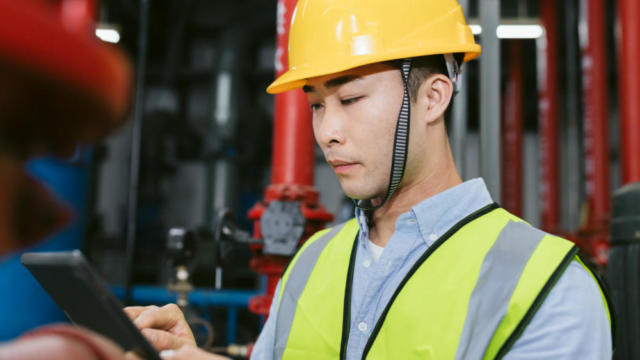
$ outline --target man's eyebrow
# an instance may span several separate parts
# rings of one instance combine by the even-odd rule
[[[334,88],[345,84],[352,81],[360,79],[360,76],[354,75],[344,75],[346,76],[342,76],[335,78],[329,80],[324,83],[325,87],[330,88]]]
[[[334,88],[345,84],[352,81],[360,79],[362,77],[355,75],[346,75],[335,78],[331,79],[325,82],[324,85],[327,88]],[[308,85],[304,85],[302,89],[305,93],[315,92],[315,87]]]

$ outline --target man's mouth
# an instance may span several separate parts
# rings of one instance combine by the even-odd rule
[[[330,159],[332,160],[328,160],[328,162],[332,167],[336,173],[337,174],[343,174],[348,172],[355,168],[358,164],[357,162],[353,162],[336,159]]]

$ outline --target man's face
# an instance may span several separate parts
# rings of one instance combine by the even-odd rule
[[[346,195],[355,199],[367,199],[385,196],[388,184],[391,165],[391,153],[397,119],[402,102],[403,84],[399,71],[385,64],[373,64],[335,74],[310,79],[304,88],[312,110],[314,136],[324,154],[326,160],[333,168]]]

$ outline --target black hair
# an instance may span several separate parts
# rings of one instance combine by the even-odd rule
[[[443,55],[429,55],[427,56],[417,57],[412,59],[411,70],[408,85],[409,95],[412,102],[416,101],[419,89],[426,78],[433,74],[441,74],[449,77],[445,59]],[[403,59],[386,62],[395,68],[400,69]],[[461,65],[464,57],[464,53],[454,53],[454,58],[459,65]],[[445,120],[450,117],[453,101],[453,96],[445,113]]]

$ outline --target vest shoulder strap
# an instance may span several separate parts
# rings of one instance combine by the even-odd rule
[[[282,277],[276,322],[274,353],[274,358],[278,359],[282,358],[287,345],[298,306],[298,301],[301,297],[318,261],[332,239],[338,239],[340,234],[347,233],[348,238],[353,239],[358,230],[357,220],[353,219],[347,222],[319,232],[313,235],[301,248],[291,261]],[[339,250],[330,252],[349,256],[352,242],[341,241],[337,243]]]
[[[498,245],[501,237],[506,236],[512,245],[516,243],[526,246],[528,241],[530,245],[527,257],[523,257],[517,272],[511,276],[512,281],[503,284],[499,275],[495,277],[497,282],[510,287],[510,295],[489,326],[493,326],[492,336],[489,337],[490,341],[483,344],[484,359],[494,359],[503,357],[519,337],[533,317],[555,284],[576,256],[578,249],[573,243],[555,236],[547,234],[522,222],[510,222],[501,233],[500,237],[494,246]],[[496,261],[502,264],[499,271],[515,271],[509,267],[509,263],[514,263],[511,257],[526,253],[526,251],[518,251],[510,254],[493,252],[492,256],[499,255],[492,259],[487,257],[484,261]],[[490,330],[485,326],[478,326],[476,330]]]

